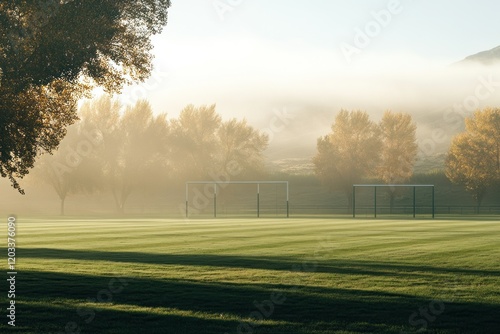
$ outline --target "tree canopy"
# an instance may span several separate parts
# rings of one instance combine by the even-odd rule
[[[416,134],[416,125],[409,114],[386,111],[379,125],[381,136],[381,140],[380,163],[377,169],[377,177],[382,180],[385,184],[400,184],[405,182],[410,179],[413,174],[413,168],[416,160],[418,149]],[[390,210],[392,211],[398,187],[388,187],[390,202]]]
[[[416,143],[416,126],[409,114],[386,111],[379,124],[373,123],[366,112],[357,110],[353,111],[341,110],[336,117],[331,129],[331,133],[318,139],[317,146],[317,154],[313,159],[316,175],[328,186],[341,189],[346,195],[350,207],[352,198],[352,185],[360,182],[366,178],[377,178],[388,184],[404,182],[413,175],[413,168],[416,158],[418,147]],[[390,194],[392,206],[395,191],[391,190]]]
[[[332,132],[325,136],[318,139],[317,147],[318,151],[313,160],[315,167],[315,171],[319,178],[330,186],[334,186],[343,190],[347,197],[349,204],[351,204],[352,185],[360,181],[367,175],[374,175],[379,160],[380,144],[380,132],[378,126],[369,119],[369,115],[365,112],[359,110],[353,111],[341,110],[337,115],[331,128]]]
[[[166,23],[170,0],[45,0],[37,1],[15,0],[0,3],[0,68],[2,68],[2,86],[7,86],[16,91],[21,91],[30,85],[45,86],[59,78],[71,83],[76,83],[83,75],[109,90],[119,90],[124,83],[147,79],[151,70],[151,36],[160,32]]]
[[[65,201],[68,195],[72,193],[83,192],[89,193],[97,189],[102,182],[100,161],[97,159],[94,151],[102,144],[102,138],[99,133],[93,132],[94,133],[87,132],[82,123],[77,123],[68,127],[67,134],[61,142],[57,150],[51,155],[44,155],[39,158],[34,169],[34,175],[44,182],[49,184],[55,191],[60,201],[60,213],[64,216],[65,208]]]
[[[378,169],[377,176],[387,184],[396,184],[406,182],[413,174],[413,167],[416,160],[418,149],[416,134],[416,125],[409,114],[391,112],[386,110],[380,123],[381,139],[381,160]]]
[[[38,161],[35,174],[54,188],[61,202],[61,211],[63,215],[65,199],[69,194],[80,192],[109,191],[113,196],[117,211],[123,213],[128,199],[135,194],[145,195],[165,192],[165,188],[175,186],[180,179],[182,183],[187,179],[222,177],[229,172],[233,173],[236,164],[239,172],[237,177],[244,177],[252,173],[261,172],[264,168],[263,152],[268,145],[268,137],[247,124],[245,120],[230,119],[224,122],[215,109],[215,105],[196,107],[190,104],[180,113],[179,117],[169,120],[165,114],[155,115],[149,103],[142,99],[132,106],[125,107],[107,95],[85,102],[79,110],[79,120],[68,128],[68,135],[61,141],[61,145],[53,155],[45,155]]]
[[[11,0],[0,2],[0,175],[10,179],[14,187],[22,191],[16,179],[24,176],[33,165],[36,158],[42,151],[50,152],[56,148],[66,132],[66,127],[75,122],[78,98],[95,86],[102,86],[107,92],[118,92],[126,84],[145,80],[152,71],[151,36],[160,32],[166,23],[170,0],[42,0],[38,1]]]
[[[472,117],[466,119],[465,124],[466,126],[465,131],[453,138],[446,160],[446,175],[452,182],[464,186],[467,191],[471,192],[479,207],[488,189],[500,183],[500,109],[496,108],[487,108],[483,110],[477,110]]]
[[[176,161],[174,168],[178,169],[180,174],[188,175],[192,178],[203,178],[215,174],[224,173],[229,166],[237,165],[241,171],[242,175],[257,174],[263,171],[264,162],[263,151],[268,147],[269,137],[255,129],[244,120],[232,119],[224,122],[215,109],[216,105],[196,107],[191,105],[184,108],[177,119],[172,120],[173,152]]]

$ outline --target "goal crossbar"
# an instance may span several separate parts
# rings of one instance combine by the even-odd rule
[[[257,199],[257,217],[260,217],[260,184],[281,184],[286,185],[286,217],[289,218],[289,181],[187,181],[185,185],[186,187],[186,198],[185,196],[186,204],[186,218],[189,214],[188,210],[189,196],[189,185],[202,184],[212,184],[214,191],[213,205],[214,203],[214,217],[217,217],[217,190],[220,185],[239,184],[255,184],[257,187],[256,191]]]
[[[413,218],[417,217],[416,216],[416,188],[422,188],[426,187],[431,188],[432,192],[431,198],[432,204],[431,208],[432,218],[435,219],[435,186],[428,184],[353,184],[352,199],[353,214],[353,218],[357,217],[356,216],[356,188],[374,188],[374,217],[377,218],[377,188],[387,188],[402,187],[413,188],[413,206]]]

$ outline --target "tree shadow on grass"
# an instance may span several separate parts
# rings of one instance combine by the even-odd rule
[[[18,306],[17,322],[15,330],[24,334],[70,334],[83,333],[96,334],[102,333],[109,334],[113,333],[120,334],[135,334],[142,333],[161,334],[170,333],[174,334],[215,333],[223,333],[228,330],[238,327],[238,320],[210,319],[204,319],[200,317],[186,315],[166,314],[158,314],[151,310],[131,310],[115,309],[108,307],[102,307],[106,304],[90,304],[83,307],[75,305],[57,305],[49,301],[42,303],[34,303],[31,298]],[[0,332],[2,332],[2,325],[0,325]]]
[[[296,257],[274,256],[252,256],[197,254],[158,254],[135,252],[100,251],[82,250],[73,250],[42,248],[19,248],[17,251],[19,256],[23,258],[62,259],[97,261],[109,261],[113,262],[170,265],[181,265],[225,267],[230,268],[274,270],[290,271],[295,266],[302,263]],[[464,275],[500,276],[500,270],[484,270],[453,268],[445,268],[388,262],[357,261],[349,260],[320,260],[312,258],[304,261],[305,266],[312,267],[315,272],[356,275],[385,276],[405,275],[414,277],[420,273]],[[0,252],[6,250],[0,247]]]
[[[173,279],[130,278],[36,271],[24,271],[19,274],[16,289],[18,293],[18,325],[25,330],[21,333],[78,333],[77,328],[83,333],[261,333],[333,333],[344,330],[348,333],[397,333],[404,332],[413,333],[426,327],[429,333],[498,333],[500,328],[500,305],[481,303],[468,303],[440,302],[402,294],[374,291],[320,287],[301,285],[300,277],[292,284],[242,284]],[[263,319],[280,322],[263,324],[259,326],[239,320],[255,316],[259,311]],[[90,300],[95,302],[78,311],[78,304]],[[89,322],[89,314],[93,310],[96,316]],[[422,308],[426,311],[425,315],[418,314]],[[168,313],[169,309],[176,310],[177,314]],[[274,296],[278,302],[269,304]],[[67,325],[74,330],[67,331]],[[296,273],[303,276],[308,273]]]

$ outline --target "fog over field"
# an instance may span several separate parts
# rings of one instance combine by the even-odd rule
[[[122,99],[125,103],[136,100],[129,96],[141,97],[146,87],[155,111],[167,112],[171,116],[177,115],[187,103],[198,105],[217,103],[217,110],[225,117],[246,118],[251,125],[269,134],[271,141],[267,152],[270,159],[280,158],[311,157],[315,151],[316,139],[329,131],[335,115],[342,109],[366,111],[377,121],[385,110],[411,113],[418,126],[418,136],[423,146],[430,139],[436,143],[436,150],[423,147],[427,155],[442,152],[446,149],[453,135],[463,127],[463,118],[472,115],[474,109],[498,105],[500,101],[500,63],[484,64],[477,62],[451,62],[447,64],[406,54],[376,55],[362,55],[353,64],[347,64],[345,59],[335,51],[315,50],[309,53],[294,52],[274,46],[251,45],[246,43],[223,52],[225,58],[204,59],[202,63],[189,69],[193,76],[181,77],[179,73],[184,73],[182,67],[169,70],[161,70],[145,85],[126,89]],[[170,50],[175,54],[184,52],[197,54],[210,45],[202,45],[199,50]],[[433,133],[436,129],[446,134]],[[266,50],[260,53],[251,50]]]
[[[500,68],[498,51],[484,54],[473,61],[457,64],[467,57],[497,47],[499,42],[494,30],[496,4],[485,0],[472,11],[467,1],[454,2],[454,15],[442,15],[450,10],[448,4],[425,1],[360,1],[355,3],[343,1],[315,1],[310,4],[259,1],[211,2],[193,0],[189,2],[175,2],[171,8],[169,25],[163,34],[154,38],[155,72],[146,84],[125,89],[122,98],[127,104],[141,97],[149,98],[156,113],[164,112],[175,118],[187,104],[202,105],[217,104],[217,111],[225,118],[246,118],[251,125],[266,132],[272,132],[272,139],[267,154],[271,160],[276,158],[311,157],[315,153],[316,138],[328,132],[335,116],[342,109],[365,109],[376,121],[386,109],[410,113],[418,124],[418,134],[421,141],[432,138],[432,131],[437,128],[447,132],[447,137],[456,132],[454,116],[448,114],[451,108],[458,111],[465,102],[468,116],[474,108],[497,105],[500,100]],[[272,124],[277,113],[281,115],[286,111],[290,115],[272,131]],[[451,138],[438,140],[439,151],[445,150]]]
[[[202,0],[173,1],[168,13],[168,23],[162,33],[151,38],[153,66],[150,76],[145,82],[123,87],[122,93],[113,95],[121,104],[114,116],[102,121],[102,132],[122,127],[116,143],[134,142],[133,148],[116,147],[115,153],[100,154],[98,144],[90,155],[99,153],[100,169],[106,175],[98,182],[105,183],[120,174],[125,185],[130,179],[141,184],[143,176],[161,175],[163,183],[151,181],[159,189],[169,188],[183,200],[183,181],[208,177],[208,170],[221,169],[239,149],[226,150],[222,128],[236,118],[235,123],[225,128],[226,139],[239,124],[241,144],[245,127],[251,127],[255,134],[267,134],[268,143],[253,144],[255,159],[247,161],[249,175],[237,175],[241,179],[253,179],[285,171],[291,174],[304,174],[315,180],[312,158],[317,154],[317,139],[329,133],[335,118],[341,110],[366,111],[372,121],[378,123],[387,110],[411,115],[417,126],[418,155],[414,170],[417,174],[437,170],[444,171],[444,158],[454,136],[464,129],[464,120],[479,108],[500,106],[500,56],[496,13],[500,4],[480,0],[472,11],[470,1],[455,1],[453,15],[442,15],[452,8],[445,2],[391,0],[335,1],[317,0],[309,3],[255,0],[251,1]],[[153,154],[157,170],[139,173],[137,166],[130,167],[139,177],[127,177],[126,159],[134,163],[152,146],[162,146]],[[147,118],[164,131],[148,138],[124,139],[131,134],[153,133],[145,121],[140,132],[132,127]],[[189,104],[193,110],[206,110],[215,105],[214,113],[205,118],[181,117]],[[28,189],[39,187],[44,178],[34,172],[21,182]],[[15,198],[21,197],[3,178],[1,191]],[[73,132],[72,144],[65,143],[70,150],[82,143],[80,130]],[[122,118],[142,100],[147,101],[136,114]],[[117,183],[99,188],[103,192],[118,189]],[[93,92],[96,98],[102,95],[103,89],[97,86]],[[205,132],[199,129],[212,122],[215,126]],[[113,164],[122,168],[121,174],[109,167]],[[84,178],[97,174],[88,169]],[[34,165],[43,165],[42,157]],[[90,101],[80,100],[79,107]],[[80,189],[72,189],[76,193],[85,193]]]
[[[225,334],[430,333],[500,333],[500,245],[500,1],[486,0],[75,0],[0,0],[0,215],[3,221],[4,291],[0,301],[3,311],[0,333],[58,333],[133,334],[142,333]]]

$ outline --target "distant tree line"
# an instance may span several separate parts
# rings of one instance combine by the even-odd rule
[[[79,111],[80,120],[70,127],[58,150],[51,155],[43,155],[33,173],[53,188],[60,200],[62,215],[67,195],[78,193],[108,192],[113,197],[116,211],[124,212],[127,199],[134,193],[159,192],[188,180],[217,180],[230,171],[240,179],[265,178],[264,153],[268,145],[268,137],[252,127],[244,120],[230,119],[223,122],[214,105],[197,107],[190,105],[183,109],[177,118],[168,120],[166,114],[154,115],[150,105],[144,100],[125,108],[117,101],[106,95],[98,99],[84,103]],[[343,191],[350,207],[352,203],[352,185],[372,180],[387,184],[405,184],[412,178],[418,150],[415,123],[409,114],[386,111],[379,123],[372,122],[366,112],[341,110],[336,117],[330,133],[318,139],[316,155],[313,159],[316,175],[330,189]],[[462,186],[471,193],[479,207],[486,193],[500,186],[500,109],[488,108],[477,112],[466,121],[466,130],[453,139],[445,164],[445,174],[449,180]],[[399,188],[388,187],[391,211]]]
[[[399,184],[408,182],[412,177],[418,150],[416,135],[416,125],[409,114],[386,111],[378,125],[370,120],[367,112],[341,110],[336,117],[329,134],[318,139],[317,152],[313,160],[317,177],[327,186],[345,192],[350,208],[352,204],[352,185],[369,180],[374,180],[387,184]],[[466,128],[464,132],[459,134],[453,139],[445,162],[444,173],[451,182],[462,186],[471,193],[476,203],[478,212],[485,195],[490,191],[497,191],[500,187],[500,108],[486,108],[475,112],[473,116],[465,120]],[[388,187],[391,211],[397,192],[396,187]]]
[[[166,114],[154,115],[150,104],[146,101],[140,101],[124,110],[120,103],[106,95],[99,99],[85,103],[80,109],[80,121],[69,127],[66,137],[62,140],[59,148],[54,154],[42,156],[35,170],[35,175],[52,186],[61,201],[60,213],[64,215],[64,203],[69,194],[81,192],[90,193],[97,191],[112,193],[117,212],[123,212],[128,198],[134,193],[161,191],[179,180],[196,179],[209,179],[228,169],[237,169],[238,177],[244,178],[263,173],[264,169],[263,151],[267,148],[268,138],[242,120],[232,119],[224,121],[215,109],[215,105],[197,107],[190,105],[185,108],[176,119],[168,120]]]
[[[500,187],[500,108],[486,108],[482,110],[478,110],[470,117],[465,120],[466,130],[454,137],[446,160],[446,175],[453,183],[461,185],[471,193],[477,204],[478,212],[485,195],[490,191],[498,191]]]
[[[342,190],[346,196],[349,206],[352,207],[352,184],[360,183],[369,178],[378,179],[387,184],[396,184],[403,183],[410,179],[413,174],[413,167],[417,157],[418,148],[416,134],[416,125],[409,114],[386,111],[378,124],[370,120],[369,115],[364,111],[357,110],[353,111],[341,110],[336,117],[329,134],[319,138],[317,144],[317,153],[313,160],[316,175],[328,186],[333,189]],[[389,188],[390,204],[392,210],[397,188]]]

